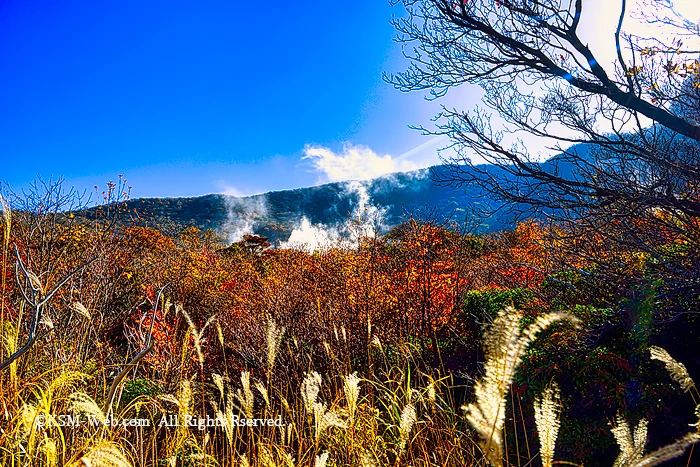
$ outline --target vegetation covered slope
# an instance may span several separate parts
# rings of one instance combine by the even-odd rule
[[[126,218],[133,220],[140,225],[165,228],[176,226],[193,226],[203,230],[212,229],[225,236],[238,229],[266,236],[274,243],[287,240],[291,232],[306,218],[310,223],[330,227],[342,225],[364,201],[383,210],[386,231],[414,215],[421,216],[428,212],[435,217],[450,217],[463,218],[483,203],[489,203],[477,188],[467,189],[447,186],[435,182],[446,169],[440,165],[429,169],[406,173],[396,173],[365,182],[350,182],[330,183],[318,186],[273,192],[239,198],[221,194],[212,194],[198,197],[134,199],[122,202],[122,209],[129,214]],[[513,216],[483,220],[482,230],[492,231],[512,224]],[[90,208],[84,214],[91,218],[98,217],[103,208]]]
[[[700,372],[696,350],[698,295],[684,286],[697,265],[697,249],[672,231],[665,232],[664,257],[654,257],[634,246],[607,242],[616,226],[582,237],[527,221],[512,230],[474,236],[428,222],[410,221],[352,247],[340,244],[315,252],[270,248],[263,238],[250,236],[230,246],[211,233],[190,227],[170,236],[151,228],[98,221],[86,225],[80,218],[14,211],[3,209],[2,361],[23,352],[0,370],[1,399],[0,465],[292,465],[296,466],[407,465],[441,466],[540,465],[540,443],[547,439],[541,458],[583,465],[616,465],[654,465],[670,448],[686,466],[695,434],[697,393],[691,377]],[[104,421],[98,425],[46,423],[53,416],[80,414]],[[273,420],[253,426],[239,426],[241,419]],[[123,420],[147,420],[148,426],[125,426]],[[54,291],[44,308],[36,306]],[[641,232],[649,219],[638,218]]]

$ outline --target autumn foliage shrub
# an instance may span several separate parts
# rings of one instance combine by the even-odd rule
[[[536,343],[523,351],[507,394],[503,459],[516,466],[533,459],[537,433],[532,404],[557,380],[562,406],[556,457],[584,464],[616,455],[617,447],[608,425],[621,410],[631,420],[648,419],[652,448],[679,438],[693,419],[692,399],[674,405],[679,395],[648,357],[649,347],[668,342],[672,334],[694,334],[698,325],[677,310],[697,305],[697,296],[674,289],[670,264],[677,264],[685,285],[695,253],[692,240],[666,236],[661,258],[642,248],[620,247],[607,239],[614,231],[568,238],[566,229],[526,221],[511,231],[477,236],[413,218],[383,235],[362,238],[357,245],[338,244],[313,252],[273,248],[264,237],[248,235],[230,245],[211,232],[188,227],[171,236],[149,226],[83,219],[70,213],[48,217],[17,213],[4,231],[2,347],[5,358],[26,340],[29,311],[14,276],[13,246],[42,288],[49,289],[78,266],[95,258],[62,286],[45,312],[39,341],[0,378],[6,421],[16,430],[0,434],[0,448],[25,443],[19,424],[25,405],[37,404],[35,387],[47,392],[64,367],[76,372],[74,387],[95,403],[89,407],[118,414],[159,416],[167,413],[238,414],[238,409],[264,414],[281,413],[294,422],[295,432],[237,432],[157,429],[147,435],[121,430],[72,434],[75,445],[55,446],[61,461],[67,464],[118,445],[131,445],[128,456],[134,464],[157,465],[157,460],[193,465],[245,463],[283,462],[288,454],[305,466],[321,461],[326,451],[337,465],[482,465],[483,449],[456,408],[474,398],[473,382],[483,373],[485,334],[510,306],[520,310],[519,325],[526,329],[546,313],[565,314],[579,323],[579,329],[556,325],[542,331]],[[322,380],[316,401],[326,407],[304,406],[299,390],[315,371]],[[696,358],[689,347],[668,346],[692,373],[699,373]],[[47,448],[37,443],[37,465],[50,465]],[[60,404],[45,410],[67,410],[71,395],[61,393]],[[349,400],[355,383],[362,389],[356,406]],[[49,226],[50,233],[42,237],[35,226]],[[15,454],[0,453],[1,463]],[[105,400],[114,391],[113,405]]]

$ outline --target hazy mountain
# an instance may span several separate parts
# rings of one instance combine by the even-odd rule
[[[305,218],[309,224],[325,228],[336,228],[361,214],[379,213],[383,221],[383,228],[388,229],[406,220],[411,216],[424,218],[464,220],[473,206],[484,202],[479,196],[479,190],[441,186],[432,179],[446,169],[442,165],[430,168],[406,173],[396,173],[365,182],[340,182],[290,190],[276,191],[245,197],[236,197],[219,194],[179,198],[145,198],[126,201],[121,206],[126,213],[122,217],[122,221],[155,227],[178,229],[184,226],[195,226],[202,229],[213,229],[223,235],[232,239],[251,232],[267,236],[274,242],[286,241],[294,229],[299,228]],[[502,223],[493,221],[484,224],[482,228],[488,230],[501,227]],[[93,218],[101,208],[90,208],[86,214]]]
[[[339,182],[291,190],[276,191],[245,197],[236,197],[219,194],[185,198],[147,198],[130,200],[122,204],[128,213],[123,220],[143,225],[179,230],[184,226],[195,226],[202,229],[213,229],[230,240],[236,240],[246,233],[254,233],[266,236],[274,243],[287,241],[294,230],[302,227],[303,222],[319,230],[337,229],[363,213],[381,213],[383,229],[387,230],[412,217],[442,221],[449,219],[460,222],[467,218],[474,223],[474,209],[498,204],[484,196],[480,188],[472,185],[457,187],[435,183],[449,173],[445,166],[435,166],[428,169],[387,175],[368,181]],[[514,226],[514,213],[486,219],[476,219],[481,231],[491,231]],[[566,165],[558,164],[556,156],[541,165],[561,173],[568,171]],[[484,166],[490,171],[500,170],[493,166]],[[92,216],[99,208],[88,210]]]

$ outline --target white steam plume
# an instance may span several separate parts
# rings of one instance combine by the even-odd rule
[[[229,244],[239,241],[247,234],[253,234],[256,224],[267,212],[267,203],[265,195],[257,195],[252,197],[240,198],[228,195],[226,197],[227,219],[225,223],[221,228],[222,232],[227,238]]]

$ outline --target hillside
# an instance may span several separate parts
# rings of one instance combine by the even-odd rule
[[[170,198],[145,198],[128,200],[120,206],[128,213],[123,220],[153,227],[169,227],[195,226],[201,229],[212,229],[229,238],[236,238],[243,234],[252,232],[269,237],[273,243],[286,241],[292,232],[306,219],[313,225],[323,228],[336,228],[364,210],[380,211],[383,220],[382,229],[387,230],[412,216],[439,219],[465,220],[473,207],[489,201],[483,199],[478,188],[458,188],[442,185],[435,182],[447,170],[443,165],[429,168],[405,173],[395,173],[365,182],[339,182],[290,190],[276,191],[245,197],[237,197],[220,194],[212,194],[196,197]],[[490,219],[481,226],[481,230],[495,230],[509,224],[507,219]],[[88,217],[94,217],[101,208],[92,208],[86,211]]]
[[[129,200],[121,204],[128,214],[123,220],[166,230],[178,230],[185,226],[195,226],[201,229],[211,229],[231,240],[239,239],[243,234],[254,233],[266,236],[275,244],[287,241],[294,230],[305,224],[321,229],[337,229],[363,213],[378,213],[382,217],[381,230],[386,231],[411,217],[443,221],[447,219],[459,222],[466,220],[478,223],[478,231],[492,231],[513,227],[520,210],[515,209],[496,217],[478,218],[479,207],[499,205],[475,185],[450,186],[436,181],[449,178],[448,166],[438,165],[427,169],[389,174],[372,180],[329,183],[317,186],[271,192],[245,197],[237,197],[221,194],[212,194],[196,197],[168,198],[145,198]],[[559,154],[540,164],[546,171],[571,177],[573,168],[563,155]],[[484,165],[479,167],[498,177],[508,176],[497,166]],[[584,158],[588,153],[584,145],[574,147]],[[86,211],[89,218],[95,216],[101,208],[93,208]]]

